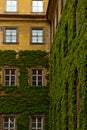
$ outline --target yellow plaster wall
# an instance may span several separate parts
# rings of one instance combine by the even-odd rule
[[[50,30],[49,23],[48,23],[45,21],[37,21],[39,20],[35,21],[30,20],[32,21],[25,21],[27,20],[23,21],[8,21],[4,20],[6,21],[0,21],[0,26],[2,29],[0,32],[0,50],[17,50],[15,51],[24,50],[44,50],[48,52],[49,52],[50,48]],[[4,31],[3,31],[5,26],[6,28],[7,26],[10,27],[17,27],[18,29],[18,44],[5,44],[3,43]],[[31,44],[31,30],[30,32],[31,28],[32,27],[43,27],[44,29],[44,42],[45,40],[44,44],[38,44],[34,45],[36,44]]]
[[[17,0],[17,12],[15,13],[24,14],[28,14],[32,13],[32,0]],[[0,0],[0,13],[7,13],[5,7],[6,9],[6,0]],[[43,0],[43,13],[45,13],[47,8],[48,2],[48,0]]]

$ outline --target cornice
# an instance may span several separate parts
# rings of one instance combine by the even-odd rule
[[[4,13],[0,14],[0,17],[7,18],[36,18],[45,19],[46,17],[46,15],[44,14],[2,14]]]

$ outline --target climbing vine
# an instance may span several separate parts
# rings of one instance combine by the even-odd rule
[[[87,2],[84,0],[79,0],[77,6],[76,5],[76,0],[67,0],[66,3],[65,7],[63,10],[60,21],[57,28],[52,47],[51,52],[50,81],[50,99],[51,103],[49,117],[50,126],[50,130],[86,130],[87,128],[87,120],[86,116],[87,112],[87,65],[87,24],[86,20],[87,12]],[[78,32],[77,34],[76,25],[76,8],[78,8]]]
[[[48,129],[48,123],[47,125],[48,119],[49,101],[48,91],[49,92],[48,86],[43,86],[39,87],[29,86],[28,81],[29,77],[28,70],[29,67],[36,67],[41,66],[47,69],[49,68],[49,62],[48,55],[46,52],[40,51],[21,51],[17,53],[15,51],[11,50],[4,51],[0,51],[0,71],[2,71],[2,68],[5,67],[17,67],[19,72],[18,77],[19,85],[17,86],[3,86],[1,83],[0,88],[0,114],[15,114],[17,117],[17,129],[20,130],[29,130],[29,115],[36,114],[44,114],[45,116],[45,129]],[[0,79],[2,78],[0,75]]]

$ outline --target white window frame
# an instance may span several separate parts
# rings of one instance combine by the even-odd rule
[[[9,116],[5,115],[7,116],[3,116],[3,130],[16,130],[16,117],[14,116],[9,115],[11,116]],[[7,122],[5,122],[5,118],[7,118]],[[13,122],[12,123],[11,118],[13,118]],[[11,124],[13,124],[13,127],[11,127]],[[7,127],[5,126],[7,123]]]
[[[37,12],[35,13],[41,12],[42,14],[43,10],[43,0],[32,0],[32,12]],[[42,3],[42,7],[41,5]]]
[[[43,28],[32,28],[31,31],[31,43],[34,44],[42,44],[44,41],[43,42],[44,36],[43,32],[44,34]],[[40,32],[41,32],[41,33],[40,34]],[[35,41],[34,42],[34,40],[35,40]]]
[[[3,76],[4,84],[3,82],[4,86],[16,86],[17,84],[17,69],[15,68],[4,68],[3,70],[3,74],[4,78]],[[13,75],[14,79],[14,85],[12,85],[12,77]],[[11,74],[12,69],[13,70],[15,71],[15,74],[11,75],[13,74]],[[9,70],[9,74],[6,74],[6,70]],[[6,80],[6,76],[7,77],[10,79]],[[6,84],[6,81],[8,82],[8,84]]]
[[[6,0],[6,12],[17,12],[17,0]],[[15,7],[14,5],[15,2]],[[13,8],[14,8],[14,9],[13,10]]]
[[[18,38],[17,31],[18,33],[17,27],[6,27],[5,30],[4,42],[7,43],[13,43],[11,44],[15,43],[14,44],[18,42],[17,39],[18,41],[17,36]]]
[[[37,86],[43,86],[43,70],[42,68],[40,69],[41,68],[37,69],[39,68],[33,68],[31,71],[31,84],[32,86],[36,86],[37,88]],[[33,70],[37,71],[36,72],[36,74],[33,74]],[[39,70],[41,70],[42,72],[42,74],[39,74]],[[42,78],[41,81],[37,78],[41,77]],[[36,80],[33,80],[33,77],[36,77]],[[37,85],[33,85],[33,82],[37,83],[35,84]],[[42,84],[40,85],[39,84],[40,81]]]
[[[34,116],[30,116],[30,130],[40,130],[38,129],[43,130],[44,126],[44,116],[42,115],[32,115]],[[34,117],[35,121],[33,123],[33,119]],[[41,121],[37,120],[40,118]],[[40,127],[37,125],[40,124]],[[35,124],[35,126],[32,125]]]

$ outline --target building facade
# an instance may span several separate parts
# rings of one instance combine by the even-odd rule
[[[87,128],[87,4],[86,0],[80,1],[82,0],[60,0],[50,0],[48,5],[47,16],[47,17],[51,24],[51,30],[53,39],[52,44],[50,60],[51,64],[50,69],[50,98],[51,100],[49,121],[49,130],[86,130]],[[60,15],[55,15],[58,14]]]
[[[48,77],[49,73],[49,62],[50,40],[50,25],[46,18],[46,13],[48,2],[48,0],[25,0],[27,1],[21,0],[1,0],[0,3],[0,130],[44,130],[48,129],[48,110],[49,102],[47,94],[48,96],[48,87],[49,81],[47,77]]]
[[[19,0],[0,0],[0,130],[86,130],[87,128],[87,82],[86,84],[87,78],[87,24],[86,20],[87,16],[87,4],[86,0],[48,0]],[[49,79],[49,60],[50,62],[50,82]],[[51,54],[49,53],[51,49]]]

